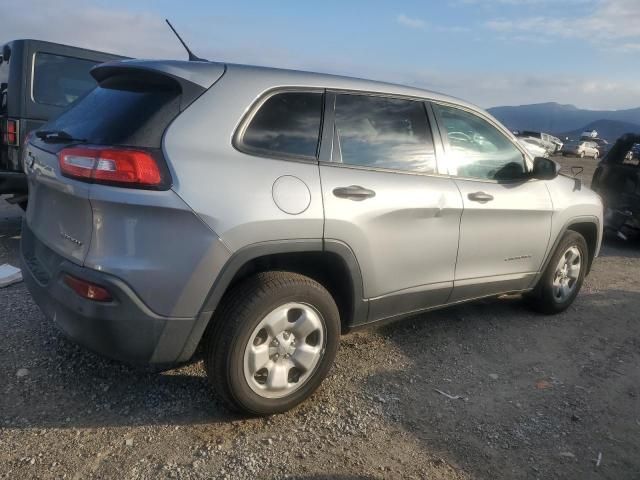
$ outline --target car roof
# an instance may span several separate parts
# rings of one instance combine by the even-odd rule
[[[348,91],[350,90],[426,99],[459,105],[475,111],[481,112],[486,116],[497,120],[484,110],[474,104],[455,97],[432,91],[398,84],[323,73],[250,65],[201,61],[163,60],[125,60],[120,62],[109,62],[93,68],[97,70],[117,66],[154,70],[188,79],[208,89],[211,84],[210,80],[214,81],[218,79],[221,67],[239,74],[246,74],[248,78],[259,79],[261,84],[269,84],[271,88],[286,87],[314,87]]]

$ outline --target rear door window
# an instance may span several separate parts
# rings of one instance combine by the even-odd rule
[[[54,106],[65,107],[83,95],[96,86],[96,82],[89,72],[92,67],[99,63],[95,61],[41,52],[37,52],[34,59],[32,92],[33,100],[37,103]]]
[[[269,156],[299,157],[311,159],[315,159],[317,155],[321,123],[323,99],[323,94],[319,92],[282,92],[269,97],[260,107],[250,121],[242,135],[239,147],[251,153],[265,154]]]
[[[363,95],[347,94],[340,94],[336,96],[335,113],[335,126],[340,152],[340,158],[336,160],[346,164],[378,168],[424,173],[436,173],[436,163],[433,140],[424,104],[420,101]]]

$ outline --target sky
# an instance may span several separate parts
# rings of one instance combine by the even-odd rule
[[[640,0],[342,0],[306,1],[141,0],[0,0],[0,42],[18,38],[36,38],[142,58],[187,58],[183,49],[163,21],[168,17],[196,54],[210,60],[301,69],[383,80],[434,90],[460,97],[484,107],[554,102],[592,109],[622,109],[640,106]]]

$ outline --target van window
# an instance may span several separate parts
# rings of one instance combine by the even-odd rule
[[[35,56],[34,61],[32,91],[33,99],[36,103],[61,107],[65,107],[96,86],[96,82],[89,72],[92,67],[101,62],[39,52]]]
[[[268,98],[251,120],[242,137],[241,146],[249,150],[276,156],[290,156],[312,158],[316,158],[319,140],[322,112],[323,94],[318,92],[282,92]]]
[[[512,180],[521,178],[525,171],[523,154],[505,135],[487,121],[482,118],[467,111],[452,107],[434,104],[434,108],[439,114],[439,120],[442,124],[442,133],[446,136],[450,149],[447,156],[449,174],[465,178],[493,180]]]
[[[335,124],[341,155],[339,159],[333,159],[346,164],[433,174],[436,170],[434,146],[426,112],[423,102],[419,101],[362,95],[341,94],[336,96],[335,113]]]

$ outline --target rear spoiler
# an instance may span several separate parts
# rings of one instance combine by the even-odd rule
[[[163,75],[176,79],[187,81],[206,89],[210,88],[225,72],[227,66],[223,63],[207,62],[167,61],[139,60],[125,60],[121,61],[107,62],[96,66],[91,69],[92,76],[99,82],[108,77],[127,70],[145,71],[150,73],[154,72]]]
[[[90,72],[99,84],[110,78],[131,75],[139,82],[153,84],[168,83],[180,88],[182,92],[181,109],[182,111],[224,75],[226,68],[226,64],[207,62],[124,60],[104,63],[93,67]]]

